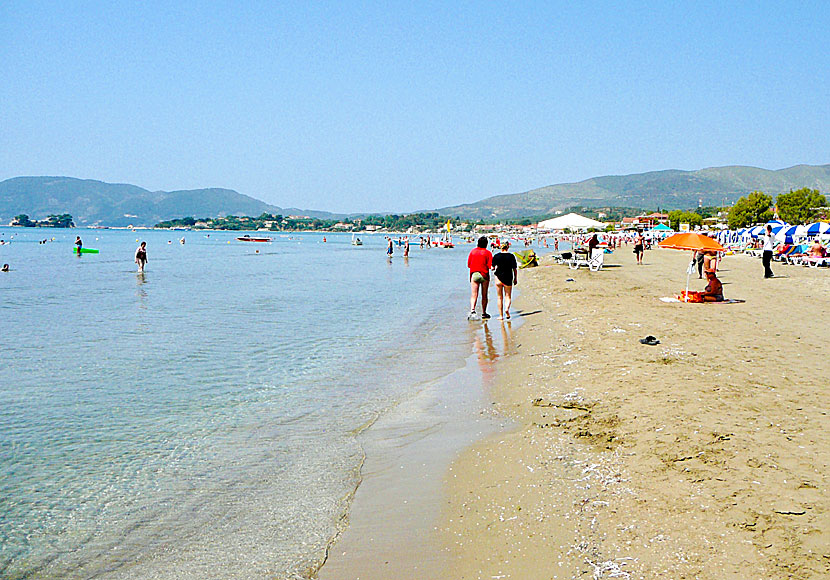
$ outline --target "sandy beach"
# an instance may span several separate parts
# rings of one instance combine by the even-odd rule
[[[760,260],[741,255],[725,257],[720,274],[726,297],[745,300],[738,304],[686,304],[661,302],[659,298],[678,294],[684,287],[690,253],[673,250],[648,250],[643,266],[637,266],[629,246],[607,256],[608,267],[599,272],[574,271],[545,259],[539,268],[521,271],[519,308],[525,321],[515,340],[515,354],[500,362],[492,396],[496,411],[514,420],[519,429],[487,438],[461,454],[447,475],[448,498],[440,530],[452,556],[444,578],[581,578],[814,579],[830,577],[830,496],[827,492],[830,457],[830,367],[827,363],[829,271],[775,264],[776,278],[765,280]],[[652,347],[638,341],[651,334],[661,341]],[[691,289],[701,290],[706,283],[693,274]]]

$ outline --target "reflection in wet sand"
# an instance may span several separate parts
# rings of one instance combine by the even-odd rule
[[[473,352],[476,356],[483,378],[486,387],[492,386],[495,376],[496,362],[502,357],[510,353],[512,348],[512,325],[510,321],[500,321],[500,331],[498,339],[490,329],[489,323],[485,321],[480,330],[473,330]]]

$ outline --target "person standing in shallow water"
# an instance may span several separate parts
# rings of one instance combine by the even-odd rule
[[[140,245],[137,249],[135,253],[135,262],[138,266],[138,272],[143,272],[147,261],[146,242],[142,241]]]
[[[488,319],[491,317],[487,314],[489,281],[489,273],[492,266],[492,253],[487,249],[488,239],[485,235],[478,239],[477,247],[472,250],[468,256],[467,264],[470,272],[469,277],[471,288],[471,296],[470,303],[471,311],[468,320],[476,315],[476,305],[478,300],[479,292],[481,294],[482,314],[482,319]]]
[[[79,256],[82,252],[82,248],[83,244],[81,239],[80,236],[76,236],[76,239],[74,243],[76,247],[76,251]]]

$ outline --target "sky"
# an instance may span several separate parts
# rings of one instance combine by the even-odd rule
[[[155,191],[223,186],[282,207],[348,212],[403,212],[437,208],[602,175],[747,164],[768,169],[830,162],[830,6],[825,2],[359,2],[121,2],[6,0],[0,4],[0,180],[23,175],[61,175],[138,185]]]

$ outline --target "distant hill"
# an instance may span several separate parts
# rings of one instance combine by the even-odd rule
[[[73,216],[76,225],[105,225],[116,226],[137,225],[150,226],[164,220],[190,216],[198,218],[237,215],[257,216],[266,213],[289,215],[301,215],[333,219],[339,216],[330,213],[277,207],[232,190],[216,188],[189,190],[152,192],[134,185],[110,183],[66,177],[17,177],[0,182],[0,223],[7,224],[14,215],[25,214],[34,219],[44,219],[47,215],[68,213]]]
[[[473,203],[447,207],[435,210],[442,215],[457,216],[470,219],[512,219],[553,214],[558,210],[576,206],[681,209],[696,207],[700,201],[706,206],[728,204],[756,189],[774,196],[804,186],[830,193],[830,165],[813,166],[799,165],[775,171],[745,166],[732,166],[702,169],[695,171],[668,170],[621,176],[598,177],[575,183],[553,185],[521,193],[495,196]],[[7,224],[16,214],[26,214],[33,219],[44,219],[50,214],[70,213],[77,225],[150,226],[162,221],[185,217],[224,217],[230,215],[258,216],[264,213],[307,216],[328,219],[343,219],[344,214],[277,207],[229,189],[212,188],[206,189],[152,192],[134,185],[61,177],[17,177],[0,182],[0,224]]]
[[[745,166],[732,166],[702,169],[695,171],[669,170],[622,176],[597,177],[576,183],[553,185],[521,193],[495,196],[473,203],[436,209],[441,215],[450,215],[473,219],[510,219],[554,213],[558,210],[575,206],[600,207],[604,206],[679,209],[696,207],[701,199],[704,206],[728,204],[754,190],[759,190],[774,196],[804,187],[817,189],[824,193],[830,191],[830,165],[813,166],[799,165],[775,171]]]

